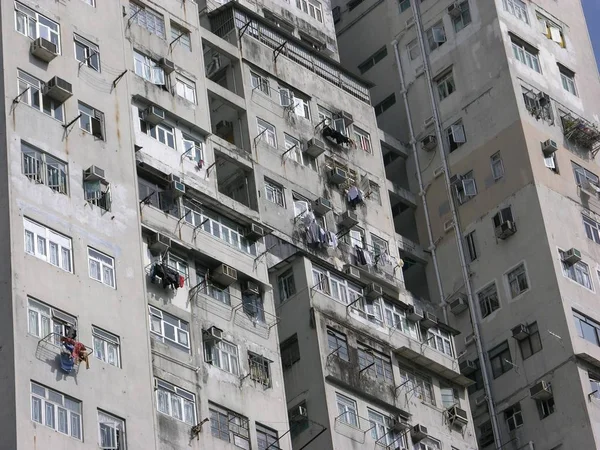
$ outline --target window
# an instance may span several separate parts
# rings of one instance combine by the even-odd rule
[[[389,327],[399,331],[418,341],[419,339],[419,327],[417,323],[408,319],[406,315],[406,311],[395,304],[386,300],[383,303],[385,324]]]
[[[516,404],[508,408],[504,411],[504,415],[509,431],[513,431],[522,426],[523,424],[523,420],[521,410],[520,403],[516,403]]]
[[[392,420],[391,418],[368,408],[368,418],[370,425],[372,439],[381,445],[384,449],[390,449],[403,448],[407,445],[405,436],[391,427]]]
[[[115,289],[114,259],[111,257],[88,247],[89,277]]]
[[[54,191],[66,195],[68,194],[68,185],[67,164],[38,149],[21,140],[21,150],[23,159],[22,164],[22,171],[25,176],[36,183],[46,185]]]
[[[475,382],[468,387],[468,394],[472,394],[484,388],[483,377],[481,371],[480,364],[478,359],[472,361],[477,369],[471,374],[466,376]]]
[[[189,324],[165,312],[151,306],[149,306],[150,331],[152,336],[161,341],[187,352],[190,352],[189,333]]]
[[[296,333],[294,335],[287,339],[280,345],[280,349],[282,362],[282,366],[284,370],[291,368],[294,364],[300,361],[300,353],[298,341]]]
[[[153,125],[143,120],[144,111],[140,109],[139,111],[140,123],[140,127],[141,131],[156,140],[163,144],[175,149],[175,139],[174,128],[164,123],[161,123],[157,125]]]
[[[190,32],[186,29],[171,20],[170,26],[171,24],[171,40],[176,43],[180,44],[183,47],[189,51],[192,51],[191,44],[191,39]]]
[[[166,84],[166,79],[164,70],[157,62],[146,56],[134,50],[134,70],[135,74],[143,78],[147,81],[156,85],[165,86]]]
[[[584,168],[573,162],[572,163],[573,168],[574,172],[574,175],[577,185],[581,186],[587,183],[597,186],[599,185],[599,180],[598,176]]]
[[[88,67],[100,73],[100,61],[99,46],[74,33],[74,42],[75,56],[76,60],[80,62],[80,66],[83,65]]]
[[[277,147],[276,130],[274,126],[260,118],[257,118],[258,131],[258,135],[259,139],[265,141],[269,145],[273,147]]]
[[[313,288],[325,294],[346,305],[355,301],[362,296],[362,288],[359,286],[354,284],[323,269],[313,266],[312,272],[313,274]],[[351,238],[352,245],[356,245],[357,239],[360,239],[361,245],[362,248],[362,238],[353,237]]]
[[[462,2],[457,6],[460,12],[456,16],[452,16],[452,21],[455,33],[457,33],[463,29],[471,23],[471,17],[469,5],[468,0]]]
[[[588,217],[583,216],[583,222],[586,234],[588,238],[598,244],[600,244],[600,224]]]
[[[191,425],[197,424],[196,417],[196,412],[195,395],[192,393],[159,379],[155,379],[156,392],[157,410],[161,413]]]
[[[476,183],[474,177],[473,171],[470,171],[465,174],[461,176],[457,177],[456,181],[453,183],[458,203],[463,204],[470,200],[472,198],[477,195],[477,190]]]
[[[100,448],[108,450],[126,450],[125,425],[125,421],[102,411],[98,410],[99,438]]]
[[[257,382],[261,384],[266,388],[271,387],[270,366],[271,361],[264,357],[253,353],[248,351],[248,360],[250,376],[250,379]]]
[[[138,25],[144,28],[151,33],[156,35],[164,39],[165,37],[165,23],[162,15],[154,11],[136,3],[130,1],[130,10],[129,21]]]
[[[568,262],[564,261],[565,255],[565,251],[559,250],[560,259],[561,259],[563,275],[588,289],[593,290],[593,286],[589,268],[588,264],[584,263],[583,261],[579,261],[573,264],[569,264]]]
[[[334,355],[346,361],[349,361],[349,356],[347,339],[345,335],[334,330],[328,327],[327,329],[328,348],[330,352],[330,355]]]
[[[319,22],[323,23],[323,15],[321,3],[315,0],[296,0],[296,6],[304,12],[308,14]]]
[[[476,237],[475,230],[465,235],[465,243],[468,259],[469,257],[469,262],[473,262],[478,258],[478,254],[476,241]]]
[[[521,294],[529,289],[528,281],[524,264],[520,264],[519,266],[507,273],[507,277],[511,295],[512,298],[515,298]]]
[[[429,329],[427,339],[428,345],[447,355],[451,357],[454,355],[453,351],[452,338],[451,334],[446,331],[442,330],[438,328],[434,327]]]
[[[64,112],[63,105],[46,95],[42,95],[42,88],[45,83],[21,70],[18,70],[18,90],[19,94],[18,101],[23,102],[33,108],[38,110],[51,117],[61,122],[64,122]]]
[[[341,423],[345,423],[349,425],[357,427],[359,426],[358,419],[357,406],[355,401],[343,395],[336,393],[336,401],[338,409],[338,417]]]
[[[507,372],[513,368],[512,360],[507,340],[490,351],[489,350],[488,355],[492,369],[493,377],[496,378]]]
[[[310,424],[306,407],[306,402],[304,401],[299,404],[295,406],[288,410],[289,423],[290,429],[290,434],[293,439],[304,431],[309,428]],[[301,411],[300,408],[304,408],[304,411]]]
[[[496,152],[490,157],[490,161],[492,172],[493,177],[495,181],[501,179],[504,175],[504,170],[503,161],[501,157],[500,152]]]
[[[487,421],[479,426],[479,437],[478,441],[481,448],[485,447],[494,443],[494,437],[492,425],[490,420]]]
[[[410,7],[410,0],[399,0],[399,5],[400,13],[401,13],[406,10]]]
[[[437,78],[437,85],[440,101],[444,99],[453,93],[456,89],[452,71],[450,71]]]
[[[284,194],[282,186],[277,185],[270,181],[265,180],[265,189],[266,199],[271,202],[281,207],[285,207]]]
[[[465,132],[464,127],[460,120],[446,129],[446,134],[448,142],[449,148],[450,153],[456,150],[466,142],[466,136]]]
[[[542,345],[537,323],[535,322],[527,326],[528,332],[528,336],[521,340],[519,340],[519,345],[523,359],[525,360],[534,354],[542,350]]]
[[[120,341],[119,337],[97,327],[93,326],[92,329],[94,352],[94,356],[98,359],[106,363],[120,368]]]
[[[424,440],[420,441],[417,445],[416,450],[440,450],[441,446],[440,442],[431,438],[425,438]]]
[[[284,143],[286,152],[289,150],[288,154],[290,159],[304,166],[312,168],[313,170],[317,170],[317,165],[316,158],[310,156],[307,151],[303,151],[302,146],[300,140],[289,135],[286,132],[284,135],[285,138]]]
[[[293,296],[296,292],[293,270],[290,269],[278,277],[278,285],[280,302],[283,302]]]
[[[95,4],[95,0],[81,0],[85,3],[93,7],[97,6]]]
[[[365,61],[358,66],[360,73],[363,74],[369,70],[374,66],[380,61],[387,56],[387,50],[386,46],[384,46],[378,50]]]
[[[110,211],[111,207],[111,198],[110,185],[105,179],[84,179],[83,184],[84,192],[84,196],[87,202],[100,208],[106,211]]]
[[[577,92],[575,82],[575,73],[561,64],[558,64],[562,85],[564,89],[573,95],[577,97]]]
[[[16,31],[32,39],[43,38],[51,42],[56,45],[57,53],[60,54],[60,29],[59,24],[51,20],[18,2],[15,2],[15,27]]]
[[[536,17],[537,17],[538,25],[541,32],[543,34],[549,39],[555,42],[562,47],[566,47],[566,43],[562,27],[557,24],[548,18],[538,13]]]
[[[541,68],[539,60],[539,53],[537,49],[521,40],[511,35],[511,39],[512,43],[513,53],[516,59],[530,68],[539,73],[541,73]]]
[[[274,430],[263,426],[257,423],[256,426],[257,442],[258,450],[279,450],[280,448],[278,444],[278,433]]]
[[[406,386],[406,392],[413,392],[414,396],[429,404],[435,406],[435,399],[431,382],[429,378],[410,372],[400,367],[400,376],[401,380],[399,384]]]
[[[371,233],[371,240],[373,255],[375,259],[375,262],[378,262],[381,256],[385,254],[389,256],[388,249],[388,242],[384,239],[377,236]]]
[[[303,216],[310,211],[309,204],[308,200],[293,192],[293,198],[294,218]]]
[[[390,357],[362,344],[359,344],[358,349],[359,369],[374,377],[389,383],[393,383],[393,377],[392,366]]]
[[[372,181],[369,181],[368,193],[366,196],[368,199],[376,203],[381,205],[381,199],[380,188],[378,184]]]
[[[69,329],[77,329],[77,318],[31,298],[28,298],[28,333],[31,335],[41,339],[47,337],[51,332],[56,334],[54,342],[58,344],[61,336],[67,336]]]
[[[368,153],[372,153],[371,143],[369,134],[361,129],[355,126],[353,126],[354,141],[359,148]]]
[[[183,151],[185,156],[189,159],[198,163],[199,163],[204,161],[203,150],[203,145],[201,141],[185,134],[182,134]]]
[[[195,83],[187,78],[186,78],[181,75],[177,74],[175,83],[176,91],[177,95],[192,103],[196,104],[196,94]]]
[[[577,312],[573,310],[573,314],[576,328],[578,332],[579,337],[584,339],[593,344],[600,347],[600,324],[592,319]]]
[[[496,228],[498,227],[503,223],[510,221],[512,222],[513,220],[512,210],[510,206],[509,207],[503,208],[495,215],[492,217],[494,227]]]
[[[374,107],[376,115],[377,116],[383,113],[384,112],[396,103],[396,98],[395,93],[393,93],[387,97],[376,105]]]
[[[25,249],[26,253],[28,253],[68,272],[72,272],[72,243],[71,238],[55,232],[48,228],[24,217]]]
[[[420,56],[420,49],[417,38],[412,40],[407,45],[407,51],[409,55],[410,60],[412,61],[416,59]]]
[[[235,446],[246,450],[250,450],[249,431],[249,422],[247,418],[238,414],[220,407],[211,403],[209,406],[209,415],[211,427],[211,435],[217,438],[228,442],[232,442]]]
[[[555,402],[553,397],[545,400],[536,401],[537,406],[540,419],[541,420],[547,417],[555,412]]]
[[[205,361],[210,364],[235,375],[239,375],[239,368],[238,347],[234,344],[228,341],[209,338],[205,335],[204,345],[205,357]]]
[[[262,92],[268,96],[270,96],[270,87],[268,78],[253,72],[251,72],[251,85],[253,90],[257,89]]]
[[[81,402],[51,389],[40,385],[32,381],[31,384],[31,417],[33,421],[79,440],[82,440],[82,431]]]
[[[527,7],[523,0],[503,0],[503,5],[505,10],[511,14],[527,24],[529,24],[529,20],[528,16]]]
[[[495,283],[493,283],[485,288],[477,294],[482,318],[488,317],[491,313],[500,308],[499,300]]]
[[[588,372],[588,374],[590,385],[591,390],[589,395],[593,395],[596,398],[600,398],[600,376]]]
[[[288,88],[280,86],[279,91],[280,105],[287,109],[289,111],[300,117],[302,117],[306,119],[310,119],[310,113],[309,108],[308,101],[296,96],[293,91]]]
[[[460,406],[460,398],[458,389],[450,386],[445,385],[440,382],[440,389],[442,404],[443,409],[448,409],[454,406]]]
[[[80,130],[81,129],[99,139],[104,140],[104,114],[101,112],[81,102],[78,102],[79,114],[80,114],[79,121]]]
[[[446,36],[444,27],[442,22],[440,21],[425,32],[429,47],[430,52],[435,50],[446,42]]]

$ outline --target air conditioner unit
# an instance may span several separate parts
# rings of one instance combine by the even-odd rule
[[[475,343],[475,335],[472,333],[465,337],[465,345],[468,346]]]
[[[228,286],[237,281],[237,271],[233,268],[225,264],[221,264],[212,272],[211,277],[213,279],[218,283],[224,286]]]
[[[338,168],[333,168],[335,169],[331,169],[328,173],[328,180],[332,183],[338,185],[342,184],[342,183],[346,182],[347,178],[347,175],[345,170]]]
[[[351,211],[345,211],[340,217],[338,224],[340,226],[348,229],[353,227],[359,223],[358,218],[355,212]]]
[[[307,417],[307,412],[306,408],[302,405],[299,405],[290,410],[290,419],[293,420],[301,421],[305,418]]]
[[[516,224],[512,221],[505,221],[495,228],[495,233],[497,238],[504,240],[516,233]]]
[[[157,233],[149,239],[148,246],[151,252],[158,253],[163,253],[167,251],[172,245],[172,241],[169,237],[161,233]]]
[[[166,58],[161,58],[159,62],[160,67],[162,68],[164,72],[168,75],[175,71],[175,67],[174,62]]]
[[[437,145],[437,138],[433,135],[429,135],[427,136],[421,140],[421,145],[423,149],[427,151],[431,151],[435,149]]]
[[[468,425],[469,420],[467,412],[455,405],[448,410],[448,417],[452,424],[456,423],[462,426]]]
[[[87,181],[93,181],[104,180],[105,178],[105,171],[102,169],[96,166],[92,166],[85,170],[84,173],[84,180]]]
[[[30,53],[40,59],[48,63],[52,61],[58,54],[58,50],[56,44],[46,39],[39,37],[31,42],[30,49]]]
[[[253,295],[260,295],[260,288],[258,284],[254,282],[250,281],[246,281],[243,286],[243,292],[244,294]]]
[[[366,287],[365,296],[369,299],[375,299],[381,297],[383,294],[383,287],[375,283],[372,283]]]
[[[406,28],[408,28],[414,25],[415,22],[414,17],[415,16],[412,16],[406,20],[405,24]]]
[[[427,437],[428,436],[428,432],[427,428],[423,425],[419,424],[412,426],[410,434],[411,434],[412,440],[417,442]]]
[[[459,2],[455,2],[447,8],[448,13],[451,17],[455,18],[460,17],[461,13],[460,3]]]
[[[484,393],[484,395],[477,396],[475,400],[475,405],[478,407],[483,405],[487,402],[487,398]]]
[[[44,86],[43,91],[44,95],[45,95],[60,103],[62,103],[72,96],[72,85],[65,80],[56,76],[47,82]]]
[[[429,312],[425,312],[424,316],[420,321],[422,326],[426,328],[431,328],[437,325],[438,321],[437,317],[436,315]]]
[[[355,278],[361,279],[360,278],[360,272],[358,268],[352,265],[348,264],[343,268],[344,273]]]
[[[424,128],[429,128],[427,127],[433,126],[434,122],[434,118],[433,116],[429,116],[424,122]]]
[[[515,339],[520,341],[524,339],[529,336],[529,332],[528,327],[524,324],[520,324],[518,325],[512,329],[512,335]]]
[[[530,388],[530,395],[532,399],[539,400],[547,400],[552,397],[552,389],[550,383],[542,380]]]
[[[254,224],[252,224],[250,228],[247,232],[245,236],[246,239],[252,242],[255,242],[261,238],[266,234],[264,228],[261,226]]]
[[[410,427],[409,421],[407,417],[402,416],[398,416],[395,418],[391,418],[389,421],[389,428],[394,431],[400,432]]]
[[[468,360],[466,360],[459,363],[459,370],[461,374],[465,375],[469,375],[473,373],[477,370],[476,364],[472,361]]]
[[[324,141],[314,138],[307,141],[305,152],[309,155],[314,158],[316,158],[326,151],[326,146]]]
[[[344,123],[345,126],[348,127],[354,122],[353,117],[351,114],[345,111],[340,111],[337,116],[337,118],[339,118],[343,119]]]
[[[558,146],[556,142],[552,139],[548,139],[542,143],[542,150],[546,153],[550,154],[555,152],[558,150]]]
[[[320,197],[313,202],[312,207],[313,210],[315,214],[321,215],[321,216],[326,214],[332,210],[332,205],[330,200],[326,198],[322,197]]]
[[[466,297],[466,295],[462,294],[458,294],[453,300],[449,302],[450,309],[453,314],[457,315],[463,312],[468,309],[468,305]]]
[[[223,338],[223,330],[220,329],[214,326],[213,326],[206,330],[205,332],[207,336],[208,337],[220,340]]]
[[[142,117],[144,121],[149,123],[152,125],[157,125],[161,123],[165,120],[165,111],[162,109],[155,106],[149,106],[143,113]]]
[[[170,189],[173,194],[175,197],[179,197],[185,194],[186,191],[185,184],[180,181],[172,180],[170,183]]]
[[[574,248],[572,248],[567,251],[563,253],[562,260],[566,263],[570,265],[572,265],[580,261],[581,261],[581,253],[578,249]]]
[[[417,307],[418,306],[410,305],[407,310],[407,318],[413,321],[419,321],[424,318],[424,313],[422,309]]]

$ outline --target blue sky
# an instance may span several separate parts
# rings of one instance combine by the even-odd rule
[[[600,63],[600,0],[582,0],[591,39],[594,49],[597,63]]]

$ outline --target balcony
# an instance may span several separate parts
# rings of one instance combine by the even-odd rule
[[[563,133],[566,139],[581,148],[589,151],[595,156],[600,148],[600,131],[597,125],[592,123],[581,117],[571,112],[561,112],[561,121],[563,129]]]
[[[395,183],[389,180],[386,180],[387,188],[390,193],[391,201],[393,203],[397,203],[398,200],[408,205],[413,208],[417,208],[417,200],[415,194]],[[396,200],[392,197],[399,197]]]
[[[409,255],[418,260],[422,263],[426,264],[428,259],[427,260],[427,255],[421,246],[400,234],[396,234],[396,242],[401,254],[405,254]]]

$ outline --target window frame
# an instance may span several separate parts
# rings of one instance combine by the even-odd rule
[[[50,305],[28,296],[27,311],[27,333],[39,339],[43,339],[52,333],[56,333],[60,336],[65,336],[68,327],[77,329],[78,322],[76,317],[58,309]],[[32,320],[35,320],[36,330],[31,330]],[[58,345],[60,341],[60,337],[56,337],[54,342]],[[43,327],[46,322],[47,327]],[[43,328],[47,328],[45,332]]]
[[[119,336],[102,329],[96,326],[92,325],[92,335],[94,352],[94,356],[99,360],[105,363],[121,369],[121,345]],[[111,346],[115,349],[113,351],[114,357],[111,363],[110,350]]]
[[[436,406],[435,396],[432,383],[430,378],[415,372],[411,372],[403,367],[399,367],[400,377],[400,385],[406,384],[408,390],[414,392],[415,397],[419,398],[420,400],[433,406]]]
[[[101,74],[101,59],[98,45],[75,33],[73,35],[75,59],[80,62],[80,66],[85,66]],[[83,51],[83,60],[78,58],[78,45]]]
[[[177,150],[175,128],[163,122],[154,126],[143,119],[143,110],[139,109],[140,131],[160,143],[174,150]]]
[[[493,177],[495,182],[504,177],[505,172],[503,162],[500,151],[498,151],[490,156],[490,163]]]
[[[452,358],[454,357],[455,353],[453,339],[452,335],[448,332],[437,327],[432,327],[427,330],[427,344],[431,347],[444,354]]]
[[[152,306],[148,305],[149,311],[150,332],[152,336],[162,342],[163,342],[188,353],[191,353],[190,332],[189,323],[172,315]],[[174,328],[173,329],[175,339],[172,339],[166,336],[165,329],[165,323]],[[160,332],[154,329],[153,324],[153,320],[156,325],[160,320]],[[180,337],[180,332],[183,336],[187,335],[187,346]],[[165,317],[172,321],[170,322],[166,321]],[[174,322],[178,322],[177,326]]]
[[[597,346],[600,346],[600,323],[589,317],[575,310],[572,310],[573,314],[573,318],[575,322],[575,327],[577,330],[579,337]],[[592,341],[590,334],[592,331],[594,335]],[[583,324],[586,324],[584,329]],[[599,396],[600,399],[600,393]]]
[[[479,256],[475,230],[472,230],[465,235],[464,239],[467,252],[466,252],[469,259],[469,262],[473,262],[477,260]]]
[[[569,264],[563,260],[565,253],[562,249],[558,249],[559,256],[562,268],[563,276],[585,288],[595,293],[590,267],[588,264],[582,261],[579,261],[573,264]]]
[[[600,224],[590,217],[583,214],[582,215],[584,227],[585,232],[588,239],[591,240],[597,244],[600,244]]]
[[[528,331],[528,335],[524,338],[518,341],[521,353],[523,360],[525,360],[544,349],[543,348],[538,326],[536,321],[532,323],[527,325]]]
[[[528,11],[527,6],[523,0],[503,0],[503,4],[504,10],[518,19],[529,25],[530,24]]]
[[[265,95],[270,97],[270,91],[271,91],[269,78],[258,73],[250,70],[250,83],[253,91],[257,89]]]
[[[282,303],[294,296],[296,293],[295,280],[293,271],[292,267],[278,276],[278,287],[280,303]]]
[[[270,180],[266,179],[264,180],[265,190],[265,199],[270,202],[280,207],[286,208],[285,199],[285,195],[284,188],[280,185]]]
[[[406,45],[406,48],[409,58],[410,61],[413,61],[417,59],[421,56],[421,51],[419,45],[418,40],[415,38]]]
[[[37,78],[20,69],[16,69],[18,73],[17,80],[19,97],[17,102],[21,103],[25,98],[24,102],[30,107],[39,111],[57,121],[64,123],[65,116],[64,107],[64,103],[59,103],[55,100],[43,94],[43,90],[44,82]]]
[[[85,102],[78,101],[78,111],[80,115],[78,122],[81,130],[98,138],[105,141],[105,127],[104,129],[105,122],[104,117],[104,113],[89,105],[84,103]],[[98,120],[100,125],[100,134],[94,134],[93,120]]]
[[[255,424],[255,428],[257,439],[257,446],[258,450],[280,450],[278,443],[279,439],[278,432],[257,422]]]
[[[347,338],[346,334],[340,332],[328,326],[326,332],[329,355],[334,355],[339,358],[346,361],[350,362],[349,351],[349,347]]]
[[[513,55],[519,62],[540,74],[542,74],[542,70],[539,55],[539,50],[533,46],[520,39],[515,36],[511,35],[511,44],[513,51]]]
[[[384,46],[377,50],[364,61],[357,66],[357,67],[361,74],[364,74],[387,56],[387,46]]]
[[[373,107],[375,111],[376,116],[378,116],[382,114],[394,105],[396,104],[396,96],[394,92],[393,93],[384,98],[384,99],[375,105]]]
[[[88,246],[88,274],[90,278],[114,289],[116,289],[116,271],[114,258],[93,248]],[[98,279],[92,275],[92,261],[98,264],[100,276]],[[105,270],[112,272],[112,276],[106,276]]]
[[[425,31],[425,38],[427,39],[428,47],[430,53],[434,51],[440,47],[447,42],[447,37],[444,25],[442,20],[440,20]],[[443,34],[443,41],[436,41],[436,31],[442,34],[437,34],[441,38]]]
[[[439,100],[442,101],[448,97],[456,91],[456,85],[453,77],[453,73],[452,68],[436,78],[436,84],[438,92]]]
[[[355,301],[362,296],[363,290],[360,286],[349,281],[344,278],[332,273],[327,270],[313,264],[312,269],[312,276],[314,285],[310,288],[316,290],[324,294],[345,305],[347,305]]]
[[[519,297],[523,294],[531,289],[525,264],[522,262],[516,266],[508,271],[505,275],[507,282],[509,292],[511,299],[515,299]],[[518,293],[513,287],[513,281],[517,281]],[[523,279],[518,277],[522,275],[524,277]],[[524,280],[524,286],[522,286]]]
[[[289,133],[284,133],[284,146],[286,151],[288,151],[289,159],[297,163],[310,168],[316,171],[317,169],[317,159],[309,155],[308,152],[304,151],[303,150],[301,141],[297,138],[288,134]]]
[[[277,148],[277,142],[276,127],[270,123],[261,118],[257,117],[257,128],[258,132],[257,136],[259,140],[264,141],[268,145],[272,147]]]
[[[284,371],[293,367],[293,365],[300,361],[301,357],[299,344],[297,334],[294,334],[288,338],[283,341],[280,345],[280,351],[282,363],[282,367]]]
[[[181,25],[173,21],[170,21],[171,39],[173,41],[177,40],[176,44],[179,44],[186,49],[191,52],[192,50],[191,36],[191,32],[187,29]]]
[[[513,405],[507,408],[503,411],[505,420],[510,433],[524,425],[521,407],[519,401]]]
[[[477,293],[479,308],[482,319],[487,317],[493,314],[497,310],[501,308],[497,287],[495,281],[490,284],[486,286]]]
[[[175,93],[181,98],[193,104],[197,104],[196,86],[195,82],[188,78],[178,73],[177,73],[175,77]]]
[[[239,349],[235,343],[222,339],[208,338],[205,333],[203,341],[205,362],[219,369],[239,377],[241,366],[240,368]]]
[[[211,426],[211,435],[227,442],[231,442],[236,446],[248,450],[250,450],[250,439],[249,422],[248,418],[209,401],[209,414]],[[213,420],[215,415],[218,420]]]
[[[536,405],[538,409],[540,420],[542,420],[553,414],[556,410],[554,397],[553,396],[545,400],[537,400]]]
[[[130,19],[129,19],[131,23],[135,23],[146,30],[162,39],[166,39],[166,28],[164,16],[156,11],[141,4],[136,2],[130,1],[129,11]],[[150,22],[155,22],[151,26]]]
[[[134,73],[146,81],[166,89],[167,83],[167,75],[164,70],[159,64],[159,63],[150,57],[134,49],[133,51],[134,67]]]
[[[38,184],[42,184],[50,188],[55,192],[69,196],[69,187],[68,164],[48,153],[24,141],[21,141],[21,151],[22,173],[30,180]]]
[[[192,426],[197,424],[197,415],[196,396],[195,394],[159,378],[155,378],[156,404],[156,410],[160,413]],[[175,401],[179,403],[181,416],[177,418],[177,414],[173,412],[173,406]],[[166,401],[162,404],[168,408],[165,409],[161,407],[161,391],[165,396]],[[186,411],[186,405],[191,407],[192,417],[189,417],[190,410]]]
[[[366,345],[359,342],[357,348],[360,373],[364,372],[371,375],[372,377],[383,380],[383,382],[393,385],[394,381],[392,362],[390,356],[380,352]]]
[[[563,89],[578,98],[578,93],[577,86],[575,80],[575,74],[576,73],[559,63],[558,64],[559,72],[560,74],[561,82]]]
[[[101,449],[127,450],[127,446],[125,420],[124,420],[102,410],[98,409],[97,411],[98,421],[98,442]],[[103,441],[103,425],[106,425],[105,430],[110,433],[110,442]]]
[[[508,341],[504,341],[489,351],[488,352],[488,357],[492,371],[493,378],[496,379],[515,368],[512,362],[512,358]]]
[[[45,226],[26,217],[23,218],[24,226],[24,236],[25,252],[37,258],[47,262],[60,269],[70,273],[74,273],[73,266],[73,248],[72,239]],[[51,244],[54,244],[56,249],[57,265],[52,261],[51,250]],[[33,240],[33,253],[28,250],[28,232]],[[44,251],[43,255],[40,251],[40,244],[42,243],[40,239],[43,239]],[[68,253],[67,261],[65,261],[65,249]],[[42,228],[44,231],[44,235],[41,234]],[[52,241],[53,237],[58,242]]]
[[[74,398],[30,380],[30,417],[32,421],[61,433],[79,441],[83,441],[82,406],[82,402]],[[64,414],[63,419],[65,428],[61,429],[61,411]],[[52,410],[52,416],[50,419],[48,414],[50,407]],[[38,414],[34,418],[34,413],[37,409]],[[40,393],[44,389],[44,394]],[[74,423],[78,426],[73,427]],[[60,399],[61,404],[57,401]],[[36,407],[36,403],[40,406]]]
[[[457,33],[461,31],[469,25],[472,21],[471,13],[470,12],[470,8],[468,0],[465,0],[458,4],[458,8],[460,9],[460,16],[456,17],[452,17],[452,21],[454,32]]]
[[[337,392],[336,393],[336,402],[338,413],[337,419],[341,422],[353,427],[359,428],[359,418],[358,411],[357,402],[353,399]]]
[[[407,448],[406,436],[395,430],[391,426],[393,421],[391,417],[370,408],[367,408],[368,415],[368,420],[371,426],[370,433],[373,440],[385,449],[400,448]]]
[[[55,44],[57,48],[57,54],[61,55],[61,37],[60,24],[39,13],[21,2],[15,1],[14,4],[14,9],[15,31],[22,35],[34,40],[41,37]],[[19,15],[25,16],[27,21],[24,32],[19,29]],[[31,20],[35,21],[35,35],[30,37],[29,32],[31,30]],[[46,29],[46,33],[41,33],[42,27]],[[55,29],[51,29],[51,25],[55,25]],[[56,40],[51,40],[53,36]]]
[[[370,135],[369,133],[354,125],[352,128],[354,140],[357,147],[367,153],[372,154],[373,150],[371,143]]]
[[[445,133],[448,146],[448,152],[451,153],[459,148],[467,142],[466,132],[463,123],[461,119],[451,125],[447,128]],[[462,133],[462,137],[463,141],[457,141],[456,138],[461,138],[460,133]]]

